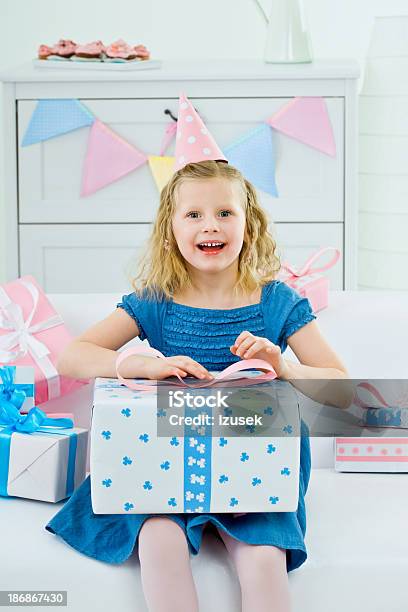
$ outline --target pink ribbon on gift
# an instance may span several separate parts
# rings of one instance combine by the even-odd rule
[[[385,408],[389,407],[388,404],[381,394],[376,388],[375,386],[370,383],[366,382],[358,383],[353,402],[354,404],[365,409],[376,408],[379,406],[371,406],[369,405],[361,399],[358,393],[358,389],[364,389],[370,392],[372,396],[376,398],[382,405],[379,407]]]
[[[324,247],[319,250],[308,259],[300,270],[298,270],[287,262],[282,263],[281,269],[287,271],[289,275],[284,278],[285,282],[296,280],[301,277],[302,277],[324,271],[334,266],[340,256],[340,251],[333,247]],[[321,257],[325,252],[334,251],[333,256],[328,263],[320,267],[312,268],[313,263]]]
[[[400,413],[399,417],[401,420],[401,411],[406,411],[406,409],[396,401],[395,405],[391,406],[384,398],[375,386],[367,382],[362,382],[357,385],[356,391],[353,400],[354,404],[366,410],[372,410],[391,409],[389,410],[399,409]],[[406,422],[406,418],[403,425],[401,421],[398,425],[391,425],[387,422],[387,418],[392,420],[392,416],[389,417],[385,416],[385,422],[380,424],[372,423],[367,424],[371,427],[407,429]],[[359,389],[364,389],[370,393],[380,404],[379,406],[373,406],[371,401],[369,404],[360,397],[359,393]]]
[[[11,301],[4,289],[0,286],[0,328],[11,330],[10,333],[0,336],[0,361],[6,363],[14,360],[28,352],[46,377],[48,384],[48,400],[60,396],[60,380],[57,370],[49,358],[50,351],[46,345],[34,337],[35,333],[63,324],[62,318],[57,314],[34,325],[30,325],[37,309],[39,301],[39,291],[30,281],[20,280],[29,292],[33,301],[33,308],[25,321],[21,305]],[[17,351],[12,351],[15,347],[19,347]]]
[[[248,380],[246,380],[246,384],[255,384],[258,382],[265,382],[277,378],[277,374],[272,366],[264,360],[258,359],[250,359],[237,362],[229,366],[215,376],[214,380],[189,384],[177,374],[175,375],[180,382],[168,380],[165,384],[169,384],[191,388],[198,388],[211,386],[227,379],[229,375],[247,369],[252,369],[265,370],[269,373],[255,376]],[[116,372],[118,380],[127,387],[132,390],[152,390],[152,385],[144,385],[141,383],[133,383],[128,379],[124,379],[119,372],[119,367],[122,362],[131,355],[146,354],[152,357],[157,357],[166,360],[167,358],[159,351],[151,347],[143,346],[138,347],[133,347],[120,352],[116,360]]]

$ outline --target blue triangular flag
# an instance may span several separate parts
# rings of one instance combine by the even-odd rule
[[[271,127],[263,123],[262,125],[245,134],[238,140],[224,149],[224,153],[230,163],[242,172],[246,178],[258,188],[275,197],[279,197],[275,180],[275,160]]]
[[[89,110],[76,99],[46,99],[39,100],[31,118],[23,139],[22,146],[26,146],[46,140],[92,124],[95,118]]]

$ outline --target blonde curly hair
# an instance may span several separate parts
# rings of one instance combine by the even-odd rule
[[[255,188],[236,168],[224,162],[211,161],[188,164],[176,172],[161,191],[159,209],[147,247],[139,263],[138,272],[132,279],[132,286],[137,294],[147,294],[153,298],[163,295],[170,298],[182,288],[191,287],[191,280],[183,257],[180,252],[172,230],[172,219],[176,204],[177,190],[181,183],[186,180],[220,178],[235,181],[241,186],[243,196],[246,221],[243,244],[238,260],[238,277],[233,292],[251,293],[259,287],[275,279],[276,275],[280,268],[280,259],[276,252],[276,243],[268,230],[268,218],[258,199]]]

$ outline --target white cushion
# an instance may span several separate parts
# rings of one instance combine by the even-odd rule
[[[306,498],[307,514],[306,543],[309,557],[304,565],[289,574],[294,612],[349,612],[376,611],[402,612],[408,609],[408,595],[405,584],[408,568],[408,532],[406,525],[408,502],[408,474],[341,474],[329,469],[313,469]],[[90,610],[108,611],[114,609],[124,612],[145,611],[137,553],[122,565],[111,565],[91,559],[71,548],[61,539],[45,530],[44,526],[62,505],[13,498],[0,501],[0,537],[3,562],[0,583],[2,589],[20,589],[68,590],[68,609],[78,612]],[[222,542],[206,531],[200,553],[191,557],[193,570],[200,601],[200,612],[212,612],[216,608],[226,612],[235,612],[240,609],[239,584],[233,567]]]

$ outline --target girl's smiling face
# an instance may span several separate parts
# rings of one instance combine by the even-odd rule
[[[182,181],[178,189],[175,208],[172,221],[172,227],[174,236],[181,254],[189,265],[201,271],[215,272],[224,270],[237,260],[243,245],[246,219],[243,202],[242,190],[237,182],[221,178],[202,179]]]

